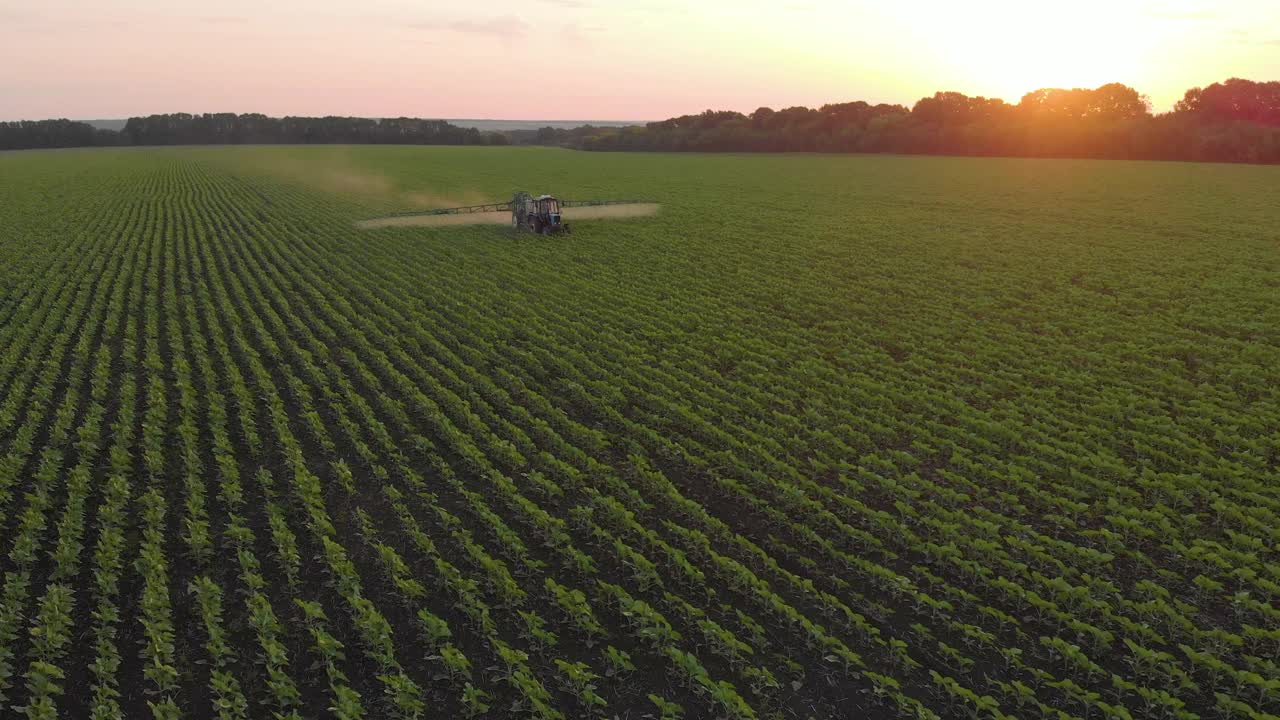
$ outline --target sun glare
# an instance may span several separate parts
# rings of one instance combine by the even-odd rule
[[[1150,33],[1134,33],[1132,24],[1121,9],[1104,10],[1102,3],[1086,2],[1064,5],[1016,2],[986,2],[964,8],[953,6],[946,14],[951,30],[941,36],[937,59],[949,65],[951,75],[966,87],[989,88],[987,94],[1015,101],[1026,91],[1044,87],[1094,87],[1110,82],[1133,82],[1133,77],[1145,74],[1152,38]]]

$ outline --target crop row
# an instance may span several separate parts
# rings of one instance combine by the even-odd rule
[[[41,280],[0,296],[0,703],[31,716],[277,718],[602,717],[632,713],[664,718],[877,715],[908,717],[1269,718],[1280,712],[1279,501],[1273,485],[1280,411],[1267,391],[1234,376],[1186,382],[1190,357],[1143,369],[1127,352],[1077,353],[1049,325],[1072,323],[1049,308],[1032,314],[1016,285],[983,287],[989,307],[906,286],[913,258],[879,266],[848,295],[850,268],[801,268],[787,243],[764,243],[731,262],[695,238],[656,257],[651,232],[625,227],[585,249],[518,244],[470,230],[471,248],[401,230],[354,236],[347,210],[302,187],[184,153],[154,153],[90,168],[99,211],[10,271]],[[921,316],[884,317],[865,296],[883,292],[927,295]],[[1096,332],[1113,332],[1118,323],[1091,291],[1080,299]],[[1166,413],[1167,395],[1182,395],[1184,411]],[[836,292],[838,312],[818,296]]]

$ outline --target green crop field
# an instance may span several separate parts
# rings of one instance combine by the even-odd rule
[[[1242,166],[860,156],[621,155],[513,148],[268,147],[0,153],[0,716],[39,718],[798,718],[1275,718],[1280,703],[1280,169]],[[410,208],[504,200],[516,190],[661,202],[655,217],[575,221],[573,236],[540,238],[494,226],[355,228],[356,221]]]

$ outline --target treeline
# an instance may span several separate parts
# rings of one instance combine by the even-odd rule
[[[228,144],[410,144],[429,145],[504,145],[510,142],[503,134],[458,127],[442,120],[407,118],[374,119],[345,117],[294,117],[274,118],[259,114],[194,114],[178,113],[130,118],[122,130],[116,131],[95,128],[87,123],[62,120],[0,122],[0,149],[21,149],[96,146]]]
[[[961,155],[1149,159],[1269,163],[1280,163],[1280,83],[1234,79],[1189,91],[1170,113],[1153,114],[1146,98],[1130,87],[1116,83],[1093,89],[1043,89],[1028,93],[1016,104],[953,92],[940,92],[911,106],[854,102],[777,110],[763,107],[750,114],[728,111],[710,111],[627,128],[545,129],[512,137],[515,142],[557,145],[586,150],[740,152],[870,152]]]
[[[118,133],[108,130],[98,129],[86,123],[60,119],[55,120],[0,122],[0,150],[42,148],[57,148],[114,145],[118,144]]]
[[[1280,83],[1234,79],[1187,91],[1171,112],[1153,114],[1147,99],[1132,88],[1115,82],[1095,89],[1041,89],[1025,94],[1017,104],[943,91],[912,105],[872,104],[861,101],[777,110],[763,107],[749,114],[732,111],[711,111],[630,127],[543,128],[535,131],[487,132],[455,126],[445,121],[408,118],[296,117],[274,118],[259,114],[173,114],[131,118],[119,133],[68,120],[0,122],[0,149],[127,145],[226,144],[400,144],[477,145],[533,144],[606,151],[864,152],[1001,156],[1066,157],[1280,163]]]

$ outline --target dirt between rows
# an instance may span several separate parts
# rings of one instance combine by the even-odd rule
[[[362,229],[409,226],[448,226],[459,225],[510,224],[512,214],[508,211],[450,215],[419,215],[377,218],[355,222],[356,227]],[[660,203],[630,203],[624,204],[567,208],[561,212],[566,221],[593,219],[640,217],[656,214],[660,208]]]

